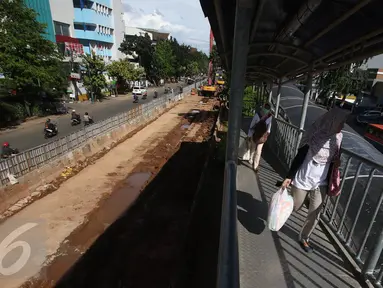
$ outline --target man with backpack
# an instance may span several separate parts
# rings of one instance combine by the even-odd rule
[[[271,130],[272,116],[270,103],[266,103],[260,110],[260,111],[255,114],[251,122],[248,133],[248,143],[250,154],[249,163],[252,165],[255,172],[258,172],[258,168],[259,164],[264,143],[266,142],[269,134],[270,134]]]

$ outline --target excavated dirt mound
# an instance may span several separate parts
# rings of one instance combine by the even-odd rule
[[[197,187],[206,158],[208,146],[205,140],[209,137],[216,118],[216,113],[209,111],[200,110],[192,120],[185,118],[181,120],[179,125],[163,138],[161,143],[145,154],[144,159],[133,171],[129,178],[138,176],[138,182],[142,181],[149,182],[135,203],[93,243],[93,239],[98,237],[91,232],[102,230],[103,218],[107,218],[110,213],[115,213],[113,205],[118,205],[118,201],[129,201],[125,194],[136,187],[133,182],[123,182],[118,188],[125,196],[117,200],[107,199],[113,204],[101,206],[98,211],[89,216],[88,224],[75,231],[63,244],[60,250],[62,256],[53,261],[50,266],[45,268],[39,279],[34,279],[22,287],[52,287],[64,271],[72,267],[55,287],[93,287],[107,287],[168,288],[176,270],[177,259],[182,249],[191,208]],[[191,121],[198,129],[193,137],[186,137],[186,129]],[[73,266],[74,261],[79,258],[78,262]],[[121,194],[118,190],[116,195]]]

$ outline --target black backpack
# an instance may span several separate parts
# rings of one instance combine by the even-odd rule
[[[256,123],[252,129],[254,132],[252,136],[252,141],[257,144],[261,144],[266,142],[268,135],[267,130],[267,126],[266,121],[270,116],[267,117],[262,119],[257,123]]]

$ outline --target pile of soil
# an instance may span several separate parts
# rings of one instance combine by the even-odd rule
[[[131,173],[151,173],[152,179],[132,206],[100,236],[89,249],[58,283],[56,287],[106,287],[110,288],[117,287],[162,288],[169,287],[172,278],[176,272],[177,259],[183,248],[184,240],[192,204],[209,148],[206,142],[198,143],[191,141],[181,142],[187,131],[181,127],[190,122],[186,119],[182,119],[177,127],[167,134],[161,142],[144,156],[144,160]],[[196,135],[206,140],[209,136],[215,121],[215,114],[205,111],[193,120],[201,125]],[[56,279],[47,273],[37,280],[32,281],[22,287],[52,287]],[[70,242],[74,238],[79,239],[78,235],[71,235],[66,242]],[[79,254],[86,249],[83,244]],[[82,233],[80,228],[76,233]],[[76,251],[76,246],[71,248]]]

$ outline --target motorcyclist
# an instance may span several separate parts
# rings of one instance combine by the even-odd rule
[[[71,120],[74,120],[75,119],[79,121],[81,120],[81,118],[79,114],[77,114],[75,110],[72,110],[71,116]]]
[[[93,119],[91,117],[88,112],[85,112],[84,117],[83,115],[84,120],[84,124],[87,125],[93,123]]]
[[[10,156],[12,156],[12,154],[17,154],[17,150],[11,148],[8,142],[7,142],[3,143],[3,144],[1,156],[2,158],[6,158]]]
[[[154,92],[154,98],[157,98],[158,97],[158,93],[156,89]]]
[[[52,123],[50,118],[48,118],[45,123],[45,128],[48,129],[52,130],[53,132],[55,129],[55,125]]]

